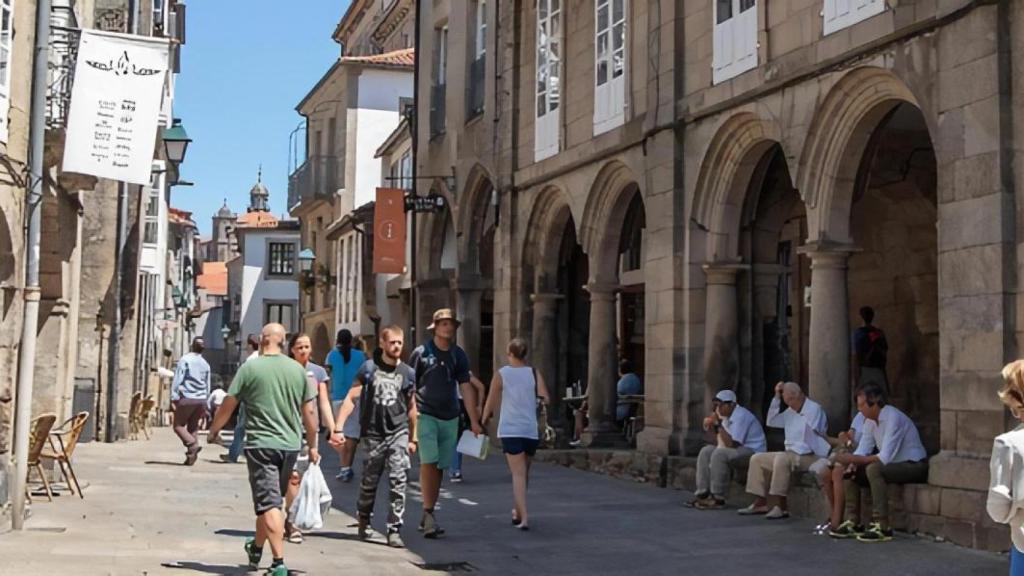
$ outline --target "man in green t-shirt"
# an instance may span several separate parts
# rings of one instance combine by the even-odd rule
[[[283,511],[284,495],[301,447],[303,427],[309,450],[310,462],[319,462],[316,438],[318,426],[316,408],[313,402],[317,395],[307,387],[306,372],[300,364],[283,354],[285,330],[281,324],[268,324],[261,331],[261,356],[243,364],[236,374],[210,430],[208,441],[213,444],[239,403],[245,410],[245,452],[256,517],[256,536],[245,543],[251,569],[257,569],[262,556],[263,545],[268,539],[274,559],[269,573],[273,576],[288,575],[283,559],[283,539],[285,515]]]

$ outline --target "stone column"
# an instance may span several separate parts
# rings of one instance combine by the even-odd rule
[[[545,382],[551,401],[548,411],[551,425],[558,430],[564,423],[561,401],[564,395],[566,383],[558,380],[558,362],[557,353],[559,348],[558,339],[557,310],[559,301],[565,297],[561,294],[549,293],[534,293],[530,297],[532,303],[533,321],[533,330],[530,355],[532,364]]]
[[[809,344],[809,397],[824,407],[828,416],[829,430],[835,432],[848,426],[850,417],[850,344],[849,309],[847,279],[847,261],[854,248],[847,245],[823,245],[819,243],[812,243],[799,250],[811,259],[811,310]]]
[[[740,368],[739,364],[738,307],[736,284],[738,272],[747,268],[739,263],[709,263],[702,266],[706,276],[706,307],[703,364],[705,383],[705,408],[709,412],[714,394],[723,389],[735,390],[738,382]]]
[[[461,281],[456,282],[457,307],[456,314],[460,324],[457,333],[457,342],[465,350],[470,362],[471,369],[477,377],[481,377],[479,373],[480,360],[479,356],[480,346],[480,322],[482,289],[476,281]]]
[[[589,421],[586,444],[599,446],[612,443],[616,439],[622,440],[621,435],[615,433],[614,418],[616,395],[618,349],[616,345],[616,304],[619,285],[592,283],[585,286],[590,294],[590,314],[588,364],[588,397]]]

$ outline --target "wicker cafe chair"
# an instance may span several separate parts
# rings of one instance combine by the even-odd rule
[[[53,493],[50,487],[48,479],[42,466],[40,457],[49,437],[50,432],[56,420],[56,415],[49,413],[38,416],[31,424],[29,438],[28,471],[26,477],[26,486],[25,490],[28,501],[32,501],[31,494],[27,484],[31,477],[32,470],[35,469],[40,477],[49,501],[53,502]]]
[[[141,407],[143,397],[141,392],[135,392],[132,396],[129,411],[128,423],[129,425],[129,440],[137,440],[139,431],[138,424],[139,419],[138,414]]]
[[[141,401],[137,415],[138,420],[136,424],[136,429],[144,434],[147,440],[149,440],[148,428],[149,418],[152,411],[156,404],[156,401],[151,394]]]
[[[89,417],[89,412],[84,411],[69,419],[57,431],[51,431],[49,438],[50,450],[43,449],[39,457],[45,460],[54,460],[59,467],[67,485],[72,494],[77,493],[84,500],[84,496],[72,466],[71,459],[80,437]]]

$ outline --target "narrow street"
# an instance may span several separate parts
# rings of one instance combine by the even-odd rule
[[[899,535],[891,544],[867,545],[812,536],[812,522],[797,520],[776,523],[739,517],[730,511],[703,513],[681,507],[682,493],[547,465],[537,465],[532,485],[531,532],[520,532],[509,525],[510,487],[502,459],[493,456],[484,463],[466,462],[464,484],[445,487],[439,518],[449,532],[445,540],[425,541],[413,528],[420,518],[415,494],[411,494],[405,537],[410,549],[402,551],[356,541],[353,514],[357,484],[339,484],[329,477],[337,510],[328,515],[325,529],[286,549],[287,564],[298,574],[427,574],[431,573],[538,574],[685,574],[726,572],[734,576],[758,574],[823,575],[987,576],[1006,573],[1007,557]],[[219,463],[220,446],[206,446],[195,468],[180,467],[181,449],[169,428],[159,428],[150,441],[82,445],[76,455],[76,471],[86,487],[84,501],[64,493],[51,504],[36,496],[25,533],[0,533],[0,575],[125,575],[246,574],[241,545],[252,532],[251,508],[244,466]],[[337,467],[331,453],[324,466],[330,472]]]

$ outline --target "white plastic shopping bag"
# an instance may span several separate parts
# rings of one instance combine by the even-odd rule
[[[318,463],[310,463],[301,481],[298,494],[289,511],[292,523],[301,530],[314,530],[323,528],[323,517],[328,513],[332,503],[332,496],[325,478]]]
[[[483,460],[487,457],[489,446],[489,440],[488,436],[482,434],[477,437],[470,429],[463,432],[457,445],[457,451],[462,454]]]

